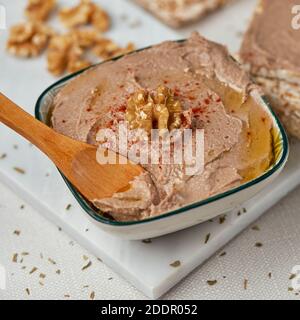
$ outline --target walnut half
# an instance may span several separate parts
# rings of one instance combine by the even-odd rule
[[[19,57],[23,57],[25,58],[39,56],[46,47],[48,43],[50,37],[53,33],[52,29],[46,26],[39,23],[27,22],[16,25],[11,28],[9,38],[7,42],[7,48],[8,52]]]
[[[152,92],[142,89],[134,93],[127,101],[126,120],[129,123],[130,129],[144,129],[149,135],[152,129],[158,128],[160,130],[166,129],[171,130],[181,128],[181,121],[182,107],[179,101],[175,100],[173,91],[165,86],[160,86]]]
[[[27,18],[31,21],[35,22],[39,21],[42,22],[46,21],[50,14],[54,9],[56,5],[56,0],[28,0],[28,3],[25,10],[25,14]]]
[[[47,59],[48,61],[48,71],[55,75],[60,75],[66,71],[71,72],[75,72],[91,65],[91,63],[83,58],[84,54],[84,50],[75,39],[73,34],[69,33],[64,35],[57,35],[52,38],[49,44]]]

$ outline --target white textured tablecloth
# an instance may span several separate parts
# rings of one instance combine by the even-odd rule
[[[95,291],[95,299],[146,299],[146,297],[108,268],[71,239],[55,226],[47,221],[0,183],[0,262],[5,268],[7,272],[7,290],[0,290],[0,299],[89,299],[91,293]],[[249,228],[208,261],[200,267],[163,297],[163,299],[300,299],[288,289],[291,285],[290,275],[293,266],[300,264],[300,189],[297,189],[255,223],[260,231]],[[209,286],[207,280],[218,280],[217,285]],[[88,264],[89,260],[93,264],[82,272],[82,267]],[[14,253],[18,253],[17,262],[12,261]],[[258,242],[264,245],[259,248],[254,245]],[[38,269],[33,274],[29,273],[34,267]],[[220,252],[226,252],[225,256],[220,257]],[[55,260],[55,265],[47,259]],[[40,273],[45,274],[45,278],[40,277]],[[20,231],[19,235],[15,234],[15,230]],[[248,280],[245,291],[245,279]],[[24,203],[25,209],[20,208]],[[22,256],[24,252],[29,254]],[[58,269],[61,273],[57,274]]]

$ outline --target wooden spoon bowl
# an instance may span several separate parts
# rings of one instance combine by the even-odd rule
[[[35,145],[48,156],[79,192],[87,199],[92,202],[97,199],[107,198],[120,191],[126,189],[132,180],[143,172],[143,169],[138,165],[128,162],[128,164],[99,164],[96,157],[97,147],[72,139],[58,133],[39,121],[19,107],[0,92],[0,121],[21,135]]]

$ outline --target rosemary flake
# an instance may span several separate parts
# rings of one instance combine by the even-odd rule
[[[48,260],[51,264],[56,265],[56,263],[53,259],[49,258],[48,259]]]
[[[207,280],[207,284],[210,286],[215,286],[213,285],[217,284],[217,280]]]
[[[90,261],[84,266],[83,266],[81,270],[83,271],[89,268],[92,264],[92,262]]]
[[[174,261],[174,262],[170,264],[170,266],[176,268],[180,266],[181,266],[181,262],[178,260]]]
[[[14,170],[18,173],[23,175],[27,172],[25,170],[19,167],[13,167]]]
[[[93,300],[94,300],[95,296],[95,292],[93,290],[90,294],[90,299]]]
[[[211,234],[209,233],[206,235],[205,242],[203,243],[207,244],[210,238]]]
[[[293,280],[296,276],[296,274],[291,274],[289,278],[289,280]]]
[[[219,219],[219,224],[223,224],[226,220],[226,215],[222,215],[224,216],[220,216]]]
[[[247,290],[248,286],[248,279],[244,279],[244,290]]]
[[[34,272],[38,270],[38,268],[37,267],[33,267],[29,273],[29,274],[33,274]]]
[[[12,258],[12,261],[15,263],[17,263],[18,253],[15,253]]]
[[[144,242],[142,243],[148,244],[152,243],[152,240],[150,239],[145,239],[141,241]]]

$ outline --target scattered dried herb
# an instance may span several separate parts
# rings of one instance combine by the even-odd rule
[[[293,280],[296,276],[296,274],[291,274],[289,278],[289,280]]]
[[[18,253],[15,253],[12,258],[12,261],[15,263],[17,263]]]
[[[56,274],[59,274],[57,275],[61,274],[61,270],[59,268],[57,271],[56,269]]]
[[[223,224],[226,220],[226,215],[222,215],[224,216],[220,216],[219,219],[219,224]]]
[[[254,246],[259,248],[263,246],[263,244],[259,242],[258,242],[255,244],[256,245]]]
[[[209,286],[215,286],[213,285],[217,284],[217,280],[208,280],[207,283]]]
[[[18,236],[22,233],[21,232],[20,230],[16,230],[12,233]]]
[[[81,270],[83,271],[89,268],[92,264],[92,262],[90,261],[84,266],[83,266]]]
[[[226,255],[227,254],[225,251],[223,252],[218,256],[222,257]]]
[[[14,144],[16,145],[13,145],[13,147],[16,151],[18,149],[18,145]]]
[[[64,297],[66,298],[70,298],[70,295],[69,294],[65,294]]]
[[[170,266],[175,268],[181,266],[181,262],[178,260],[174,261],[174,262],[170,264]]]
[[[72,205],[70,204],[69,203],[66,207],[66,211],[69,211],[71,209]]]
[[[288,290],[290,292],[294,291],[295,290],[291,287],[289,287]]]
[[[253,225],[251,229],[255,231],[260,231],[260,228],[256,225],[254,225],[254,227]]]
[[[51,264],[56,265],[56,263],[53,259],[49,258],[48,259],[48,260]]]
[[[203,243],[207,244],[210,238],[210,235],[212,234],[208,233],[205,238],[205,242]]]
[[[26,288],[25,290],[28,295],[30,295],[30,291],[29,288]]]
[[[46,277],[47,276],[43,273],[40,273],[39,277],[42,279],[45,279]]]
[[[12,168],[17,172],[24,175],[26,172],[24,169],[17,167]]]
[[[94,300],[95,296],[95,292],[93,290],[90,294],[90,299],[93,300]]]
[[[142,243],[148,244],[152,243],[152,240],[150,239],[145,239],[141,241],[144,242]]]
[[[33,274],[34,272],[38,270],[38,268],[37,267],[33,267],[29,273],[29,274]]]
[[[28,256],[29,254],[29,252],[22,252],[21,255],[24,256]]]
[[[247,290],[248,286],[248,280],[246,279],[244,279],[244,290]]]
[[[44,286],[44,283],[40,281],[39,280],[39,284],[42,286]]]
[[[21,205],[20,208],[22,211],[25,207],[25,205]]]
[[[1,160],[6,158],[7,156],[7,154],[3,153],[5,154],[1,154],[0,159]]]
[[[109,281],[114,279],[112,278],[114,277],[109,277],[108,279]]]
[[[272,276],[272,273],[270,272],[269,271],[268,276],[271,280]]]
[[[83,260],[87,261],[89,258],[85,255],[83,255]]]

